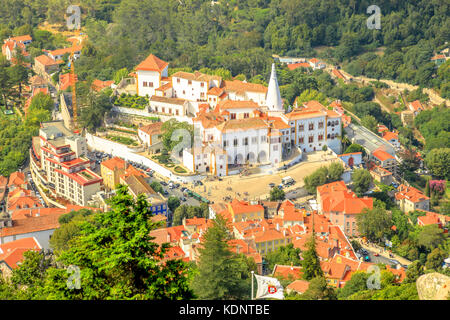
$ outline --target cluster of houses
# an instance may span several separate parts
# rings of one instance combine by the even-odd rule
[[[300,287],[307,289],[308,284],[301,280],[302,270],[301,266],[292,266],[276,265],[273,270],[266,270],[264,256],[282,246],[292,244],[294,248],[298,248],[303,251],[307,250],[307,243],[313,234],[313,227],[316,243],[316,250],[323,270],[328,283],[333,286],[339,288],[343,287],[355,271],[366,271],[373,263],[365,262],[360,259],[354,250],[348,237],[357,234],[354,225],[355,216],[361,213],[364,208],[373,208],[373,198],[357,198],[345,185],[342,181],[320,187],[317,191],[318,196],[319,210],[311,212],[298,207],[289,200],[275,202],[265,201],[246,202],[235,199],[228,203],[221,203],[211,204],[209,208],[209,218],[202,218],[184,219],[182,225],[157,229],[150,233],[158,244],[170,243],[171,247],[165,255],[165,259],[182,259],[186,261],[197,261],[202,243],[202,237],[207,229],[212,223],[212,219],[220,215],[228,221],[230,232],[234,239],[229,241],[230,249],[234,252],[243,254],[254,259],[258,267],[258,273],[271,273],[275,276],[287,279],[292,281],[288,288],[296,291]],[[389,268],[396,276],[399,282],[406,277],[405,270],[400,265],[396,268]]]

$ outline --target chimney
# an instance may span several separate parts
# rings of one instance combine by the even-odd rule
[[[279,225],[277,222],[276,226],[276,230],[279,231],[280,230]]]
[[[293,262],[291,262],[291,264],[290,269],[293,270]]]
[[[167,242],[171,243],[169,242],[171,242],[171,238],[169,233],[167,233]]]

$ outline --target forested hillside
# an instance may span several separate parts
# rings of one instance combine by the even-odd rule
[[[416,84],[441,88],[448,94],[448,76],[441,75],[439,84],[433,77],[437,72],[429,62],[430,56],[450,39],[449,2],[437,0],[381,0],[376,3],[382,9],[381,30],[369,30],[365,24],[369,15],[366,11],[373,1],[339,0],[223,0],[214,2],[197,0],[79,0],[82,10],[82,24],[89,35],[89,44],[85,46],[83,56],[79,61],[78,71],[81,78],[96,77],[103,79],[111,79],[116,71],[125,67],[130,70],[150,52],[170,62],[173,67],[189,67],[196,69],[203,67],[217,68],[223,67],[231,71],[233,75],[243,74],[249,79],[260,74],[267,78],[270,54],[302,56],[318,55],[314,50],[318,46],[332,47],[320,51],[319,56],[346,63],[353,57],[359,55],[358,59],[348,65],[349,71],[370,76],[391,78]],[[8,35],[22,33],[26,30],[31,30],[44,21],[51,23],[63,23],[69,0],[0,0],[0,34],[3,38]],[[361,55],[365,52],[371,52],[378,47],[385,47],[384,56],[380,57],[372,53]]]

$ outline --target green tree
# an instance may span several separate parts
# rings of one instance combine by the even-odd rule
[[[114,80],[115,84],[119,84],[122,79],[128,76],[129,72],[128,72],[127,68],[121,68],[115,72],[113,80]]]
[[[335,289],[327,285],[327,282],[324,276],[317,276],[310,280],[309,286],[307,290],[301,295],[301,300],[337,300]]]
[[[305,188],[310,194],[312,194],[316,193],[316,191],[317,187],[322,185],[326,183],[327,181],[328,175],[328,171],[327,167],[321,167],[309,175],[304,178]]]
[[[323,272],[321,268],[319,258],[316,251],[315,236],[314,231],[311,237],[306,244],[307,250],[302,253],[302,266],[303,278],[306,280],[310,280],[317,277],[323,277]]]
[[[344,153],[351,153],[358,152],[362,152],[362,155],[365,156],[366,154],[366,152],[363,146],[359,145],[360,144],[353,143],[346,149]]]
[[[277,187],[273,187],[270,192],[270,201],[275,201],[284,200],[285,198],[285,194],[284,190],[281,189]]]
[[[239,299],[248,294],[249,285],[243,280],[250,277],[250,271],[247,265],[242,263],[236,254],[231,251],[228,242],[231,238],[231,233],[226,221],[221,215],[217,215],[212,224],[207,230],[203,236],[204,240],[202,248],[199,249],[200,253],[198,264],[198,271],[192,283],[192,287],[198,298],[219,300],[224,299]]]
[[[409,265],[406,271],[406,277],[404,281],[404,283],[416,283],[417,279],[422,275],[424,274],[424,270],[422,265],[419,260],[417,260],[415,261]]]
[[[377,121],[374,117],[370,115],[365,115],[361,120],[361,124],[372,132],[377,133],[377,126],[378,122]]]
[[[293,244],[291,242],[289,245],[283,246],[278,247],[277,249],[266,254],[265,259],[268,264],[268,269],[273,271],[275,264],[284,265],[291,265],[297,266],[301,265],[300,255],[302,251],[298,248],[294,248]]]
[[[450,180],[450,168],[448,165],[450,162],[450,148],[444,148],[442,149],[433,149],[426,155],[425,159],[425,163],[435,177]]]
[[[174,196],[170,196],[168,199],[168,205],[169,209],[173,212],[175,211],[177,207],[179,207],[181,202],[180,202],[179,198]]]
[[[391,217],[385,209],[377,207],[375,207],[372,209],[365,208],[356,218],[358,230],[362,236],[365,236],[368,240],[376,242],[381,242],[384,236],[388,234],[392,225]]]
[[[342,164],[337,162],[333,162],[328,168],[328,182],[332,182],[341,180],[342,175],[344,172],[344,168]]]
[[[345,299],[350,296],[360,291],[367,290],[367,281],[370,275],[363,271],[358,271],[353,273],[350,280],[346,282],[345,286],[338,292],[338,298],[341,299]]]
[[[192,298],[192,293],[188,286],[188,270],[183,260],[169,260],[165,262],[161,262],[169,244],[157,245],[149,233],[160,225],[151,220],[152,214],[148,203],[143,194],[139,195],[136,201],[128,192],[126,186],[119,185],[116,191],[116,195],[110,199],[111,211],[94,214],[92,221],[87,220],[80,224],[80,234],[72,241],[69,249],[60,254],[58,261],[65,266],[75,265],[80,268],[81,285],[80,289],[68,289],[66,283],[68,279],[68,275],[65,269],[53,268],[48,269],[44,284],[40,289],[37,296],[49,299],[186,299]]]
[[[443,250],[439,248],[435,248],[428,254],[427,259],[425,266],[427,270],[440,270],[444,261],[447,257],[448,253],[444,252]]]
[[[151,182],[150,186],[155,192],[162,193],[164,191],[162,186],[158,181],[155,181]]]
[[[443,230],[436,224],[427,225],[420,229],[417,239],[418,245],[423,247],[430,251],[436,248],[440,245],[443,244],[448,234],[445,234]]]
[[[358,194],[358,196],[360,196],[367,192],[372,184],[373,180],[373,178],[370,174],[368,170],[364,169],[355,169],[352,175],[352,188],[354,192]]]

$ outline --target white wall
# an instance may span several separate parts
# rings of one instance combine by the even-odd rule
[[[119,143],[98,137],[88,133],[86,133],[86,137],[88,142],[88,146],[92,149],[97,151],[101,151],[110,154],[114,156],[120,157],[126,160],[136,162],[144,165],[155,171],[159,174],[170,179],[178,181],[186,182],[190,182],[203,179],[204,177],[200,175],[186,176],[177,175],[155,162],[144,156],[137,154],[135,150],[131,149],[126,146]]]

